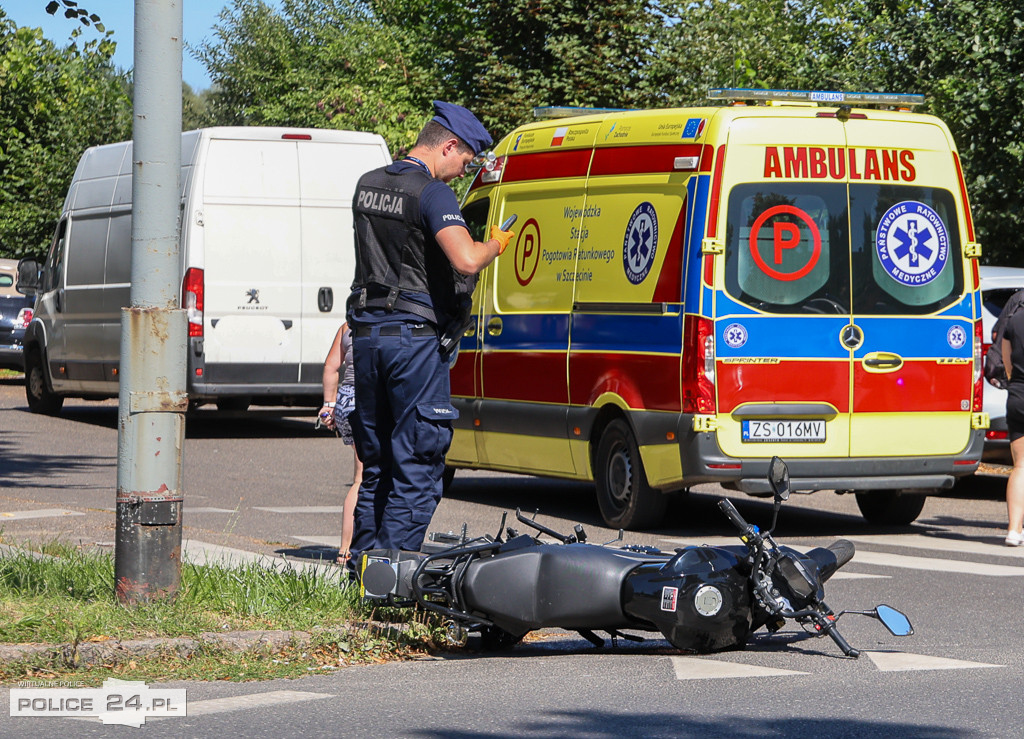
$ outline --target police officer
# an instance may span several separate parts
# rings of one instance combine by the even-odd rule
[[[476,274],[501,254],[514,234],[492,225],[490,240],[476,243],[470,234],[453,191],[445,183],[463,175],[474,156],[493,143],[485,128],[467,108],[434,100],[435,117],[425,125],[407,158],[365,174],[358,182],[353,206],[356,252],[356,273],[346,315],[352,328],[355,377],[355,408],[353,431],[364,472],[356,507],[350,563],[357,564],[361,552],[371,549],[418,550],[442,493],[443,460],[452,439],[452,421],[458,417],[450,399],[449,368],[439,339],[449,326],[459,325],[459,285],[464,276]]]

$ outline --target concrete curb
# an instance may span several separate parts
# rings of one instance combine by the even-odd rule
[[[70,666],[87,667],[121,664],[135,658],[165,655],[180,658],[186,658],[205,648],[237,653],[267,649],[276,650],[291,646],[301,648],[309,646],[315,634],[298,630],[288,631],[268,631],[203,632],[197,637],[177,637],[125,640],[110,639],[102,641],[73,644],[0,644],[0,660],[7,662],[27,661],[37,658],[49,658]],[[323,632],[342,638],[346,633],[359,629],[375,629],[390,632],[393,637],[405,630],[407,623],[353,622],[348,629]]]

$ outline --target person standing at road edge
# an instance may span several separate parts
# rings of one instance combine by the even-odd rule
[[[354,440],[349,418],[354,410],[354,375],[351,331],[347,322],[338,329],[324,363],[322,381],[324,401],[318,415],[326,427],[337,432],[345,445],[353,448],[354,466],[353,481],[344,497],[341,533],[341,539],[337,561],[341,565],[346,565],[350,557],[350,550],[353,533],[354,510],[362,477],[362,464],[354,448]]]
[[[1006,420],[1013,464],[1013,468],[1007,481],[1006,497],[1007,501],[1008,528],[1004,543],[1009,546],[1021,546],[1024,542],[1024,470],[1024,311],[1016,311],[1006,322],[1003,332],[1001,351],[1008,381],[1006,408]]]
[[[451,404],[448,361],[441,348],[441,335],[452,325],[460,325],[460,285],[467,276],[476,274],[503,252],[514,233],[492,226],[489,241],[476,242],[470,234],[453,191],[445,184],[463,175],[475,156],[493,143],[481,122],[465,107],[434,100],[434,117],[424,126],[407,158],[362,175],[357,185],[353,205],[356,253],[356,274],[348,304],[348,322],[352,328],[356,384],[353,432],[365,470],[356,506],[351,564],[354,568],[362,552],[371,549],[420,550],[429,523],[442,494],[444,458],[451,442],[457,411]]]

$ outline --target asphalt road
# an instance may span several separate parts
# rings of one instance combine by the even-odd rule
[[[153,688],[187,688],[188,717],[150,720],[142,730],[152,736],[371,736],[448,737],[505,736],[649,736],[1024,737],[1018,712],[1024,683],[1022,624],[1024,551],[1003,547],[1005,477],[980,476],[929,502],[914,526],[885,528],[865,523],[852,498],[826,492],[794,497],[784,506],[776,536],[785,543],[813,546],[841,536],[856,541],[858,555],[828,586],[828,601],[835,609],[866,609],[885,601],[908,612],[916,634],[900,640],[869,619],[847,615],[841,622],[846,639],[866,652],[857,660],[843,659],[832,643],[787,629],[775,635],[760,634],[746,650],[703,657],[681,656],[660,639],[596,650],[573,633],[547,630],[505,654],[458,652],[427,661],[348,669],[298,680],[261,683],[174,683]],[[202,410],[186,423],[184,539],[206,547],[301,559],[332,558],[338,535],[341,497],[351,476],[350,456],[337,439],[312,429],[312,411],[293,415],[259,412],[230,416]],[[116,471],[116,403],[68,402],[60,418],[30,415],[19,380],[0,379],[0,532],[5,542],[64,539],[100,547],[112,545]],[[462,472],[436,513],[432,530],[497,532],[502,511],[541,509],[539,520],[562,531],[581,521],[594,541],[608,541],[617,534],[601,526],[591,486],[528,477]],[[667,548],[694,541],[714,543],[733,533],[714,505],[723,490],[703,485],[673,502],[664,529],[625,535],[628,541]],[[0,715],[0,733],[6,736],[113,736],[129,730],[76,719],[13,718]],[[741,512],[751,521],[767,524],[771,507],[766,501],[733,496]]]

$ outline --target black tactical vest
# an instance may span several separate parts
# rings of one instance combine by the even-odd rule
[[[417,167],[399,174],[387,172],[384,167],[364,174],[358,182],[353,203],[356,250],[356,265],[353,291],[363,291],[355,307],[382,307],[414,313],[443,328],[455,309],[455,272],[443,251],[431,235],[424,233],[420,210],[420,195],[434,177]],[[417,303],[402,299],[402,292],[428,294],[434,310],[425,309]]]

